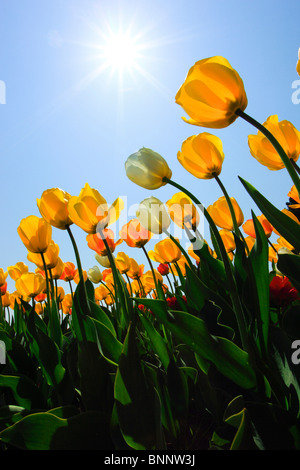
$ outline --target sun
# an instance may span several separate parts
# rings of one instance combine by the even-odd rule
[[[141,57],[141,45],[137,43],[137,39],[131,36],[128,33],[118,32],[116,33],[110,33],[110,35],[105,38],[104,43],[101,47],[102,51],[101,55],[104,62],[104,66],[111,68],[114,71],[123,72],[132,70],[133,68],[137,68],[139,60]]]

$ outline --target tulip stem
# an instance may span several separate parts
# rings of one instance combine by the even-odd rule
[[[156,289],[157,296],[159,297],[158,282],[156,278],[155,273],[153,266],[153,265],[149,256],[147,252],[147,251],[143,245],[142,248],[142,249],[146,257],[152,272],[152,274],[154,281]]]
[[[268,129],[243,111],[239,109],[236,112],[236,114],[255,127],[264,134],[264,135],[271,143],[275,149],[278,153],[297,189],[300,195],[300,180],[296,170],[295,169],[293,164],[286,154],[284,150],[278,141]]]
[[[40,253],[42,258],[44,269],[46,280],[47,298],[49,311],[50,313],[50,298],[49,281],[47,269],[46,263],[44,255],[44,253]]]
[[[70,226],[67,226],[67,231],[70,237],[73,247],[75,254],[77,264],[80,278],[84,284],[82,267],[80,258],[79,253],[75,239],[70,228]]]
[[[291,162],[293,166],[299,175],[300,175],[300,169],[296,162],[292,159],[290,159]]]
[[[196,205],[203,207],[204,214],[209,224],[218,244],[221,254],[228,280],[230,284],[230,294],[232,301],[233,307],[236,314],[236,318],[238,323],[241,340],[242,344],[246,351],[250,352],[251,350],[249,346],[248,336],[247,331],[247,327],[244,314],[240,300],[238,291],[234,276],[233,277],[232,267],[229,261],[228,255],[221,237],[217,228],[208,212],[205,208],[195,196],[186,189],[177,183],[165,177],[163,180],[183,192],[188,196],[194,201]]]
[[[223,184],[220,179],[216,173],[213,173],[213,175],[214,179],[215,179],[224,195],[228,205],[230,212],[232,218],[234,231],[237,237],[239,237],[239,231],[233,206],[230,198]]]

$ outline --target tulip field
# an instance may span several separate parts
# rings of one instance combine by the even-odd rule
[[[199,179],[214,180],[222,191],[223,196],[206,208],[198,197],[172,178],[171,163],[153,149],[144,147],[127,157],[124,170],[130,182],[151,191],[169,184],[175,191],[167,202],[150,195],[141,202],[134,216],[116,234],[112,228],[125,206],[119,197],[110,206],[99,190],[84,182],[79,195],[70,195],[62,188],[49,188],[36,198],[40,216],[29,215],[18,223],[18,236],[28,251],[28,260],[37,267],[32,272],[22,260],[13,266],[0,266],[0,450],[75,450],[192,452],[210,450],[300,450],[300,172],[297,163],[300,153],[300,133],[291,122],[279,120],[277,115],[267,116],[263,125],[246,113],[248,101],[242,78],[224,57],[217,56],[195,62],[174,98],[189,118],[183,118],[194,134],[183,142],[177,156],[183,170]],[[241,188],[253,199],[252,218],[245,221],[243,209],[222,182],[223,147],[221,138],[214,135],[213,130],[230,126],[237,118],[249,125],[249,156],[270,170],[288,172],[291,182],[285,207],[277,207],[256,188],[254,182],[240,178]],[[72,229],[73,224],[84,232],[88,246],[94,253],[98,263],[87,272]],[[55,242],[55,231],[63,231],[72,247],[76,264],[64,261]],[[186,250],[170,229],[173,224],[189,238],[190,246]],[[127,254],[126,247],[134,248],[146,258],[143,266]],[[210,232],[203,235],[200,222],[204,217]],[[153,249],[147,248],[154,235],[159,238]],[[8,279],[16,286],[12,293],[7,288]],[[269,241],[276,233],[277,243]]]

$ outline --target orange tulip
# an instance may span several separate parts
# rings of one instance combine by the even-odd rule
[[[288,193],[288,197],[290,198],[290,203],[288,204],[289,208],[294,209],[299,209],[300,207],[300,199],[299,194],[294,184],[291,189]]]
[[[60,277],[60,279],[65,281],[67,282],[73,280],[76,273],[76,268],[73,262],[67,262],[65,263],[64,264],[64,268],[62,273]]]
[[[69,216],[68,207],[68,202],[70,198],[70,194],[58,188],[53,188],[47,190],[42,193],[41,199],[37,199],[37,204],[40,212],[43,218],[51,225],[57,228],[64,230],[73,223]]]
[[[86,238],[89,247],[101,256],[105,256],[108,255],[107,249],[103,237],[105,237],[105,239],[111,252],[114,252],[117,245],[118,246],[121,242],[122,244],[122,238],[115,242],[114,239],[114,234],[112,230],[108,229],[103,229],[101,236],[98,232],[94,234],[88,234]]]
[[[148,254],[151,259],[159,263],[172,263],[179,260],[182,255],[181,251],[173,241],[169,238],[165,238],[157,243],[154,247],[154,250],[150,250]]]
[[[267,238],[271,236],[273,229],[272,225],[270,223],[263,214],[261,216],[257,216],[257,219],[260,223],[261,224]],[[248,219],[242,226],[243,229],[245,233],[253,238],[256,238],[256,236],[253,219]]]
[[[198,226],[199,222],[199,215],[195,206],[190,198],[182,192],[178,192],[172,196],[172,198],[167,201],[166,204],[169,214],[174,223],[183,229],[186,225],[188,229],[194,229]]]
[[[135,247],[140,248],[144,246],[152,237],[152,233],[142,226],[138,219],[131,219],[128,223],[123,226],[120,232],[120,236],[126,243],[130,247]]]

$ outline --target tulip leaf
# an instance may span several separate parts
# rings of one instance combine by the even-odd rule
[[[211,363],[215,366],[218,371],[243,388],[248,389],[255,387],[256,383],[255,374],[249,363],[248,353],[239,348],[236,344],[225,338],[214,336],[210,334],[204,321],[196,316],[187,313],[172,310],[170,312],[166,309],[165,302],[157,299],[139,299],[139,302],[149,307],[158,318],[165,326],[170,331],[181,341],[189,347],[192,351]]]
[[[18,405],[25,408],[29,410],[36,408],[43,408],[45,405],[42,395],[38,388],[36,387],[35,383],[25,376],[0,375],[0,388],[9,388],[11,391],[17,404]]]
[[[277,266],[278,270],[287,277],[298,291],[300,297],[300,256],[292,253],[278,253],[278,257]]]
[[[157,448],[157,442],[160,425],[160,404],[156,390],[147,383],[146,376],[143,370],[141,359],[136,342],[135,330],[134,325],[130,323],[124,343],[115,380],[115,400],[117,413],[120,429],[124,439],[129,446],[136,450],[149,450]]]
[[[170,360],[168,349],[168,346],[157,330],[149,320],[143,313],[139,313],[139,315],[141,322],[144,327],[147,334],[150,340],[154,351],[159,357],[162,363],[165,370],[167,370]]]
[[[61,418],[50,412],[39,412],[28,415],[13,425],[0,432],[0,441],[7,443],[18,449],[25,450],[107,450],[111,449],[113,445],[111,441],[109,430],[109,422],[105,415],[95,411],[88,411],[66,418]]]
[[[298,251],[300,251],[300,225],[273,205],[255,188],[249,183],[239,177],[240,181],[241,181],[245,188],[261,211],[265,216],[268,220],[285,239]]]

